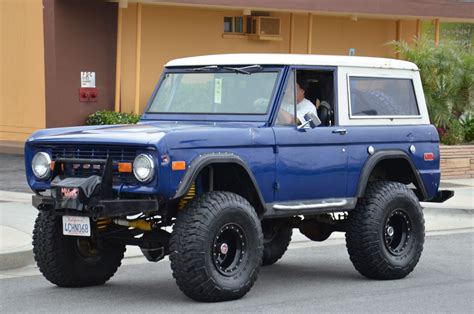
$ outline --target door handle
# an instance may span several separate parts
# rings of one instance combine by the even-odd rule
[[[347,129],[335,129],[337,130],[333,130],[332,133],[337,133],[341,135],[345,135],[347,133]]]

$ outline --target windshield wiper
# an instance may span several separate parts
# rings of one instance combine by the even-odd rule
[[[238,67],[240,68],[232,67],[223,67],[223,69],[229,70],[238,73],[249,75],[253,72],[260,71],[262,70],[262,67],[259,65],[249,65],[251,66]],[[248,71],[251,70],[252,72]]]
[[[207,71],[218,70],[218,66],[214,65],[211,65],[207,66],[195,68],[189,69],[192,71],[197,71],[195,72],[203,71]]]
[[[214,71],[222,69],[232,71],[236,73],[239,73],[249,75],[254,72],[263,70],[262,66],[258,65],[253,65],[241,67],[220,67],[216,65],[210,65],[206,66],[189,69],[191,71],[199,72],[210,71]]]

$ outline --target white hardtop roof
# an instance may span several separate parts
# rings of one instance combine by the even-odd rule
[[[359,67],[376,68],[385,68],[409,70],[418,70],[418,68],[414,63],[400,60],[384,58],[354,56],[322,55],[290,54],[267,54],[263,53],[251,54],[243,53],[241,54],[223,54],[199,56],[177,59],[169,61],[165,66],[168,67],[191,66],[228,65],[251,65],[255,64],[262,65],[300,65],[329,66]]]

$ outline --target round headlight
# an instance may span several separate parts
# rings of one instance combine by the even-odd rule
[[[50,155],[44,152],[39,152],[34,155],[31,166],[34,174],[37,178],[41,179],[45,179],[50,175],[51,169],[51,160]]]
[[[136,178],[141,182],[148,182],[152,180],[154,175],[154,166],[153,159],[149,156],[145,154],[139,154],[135,159],[133,163],[133,172]]]

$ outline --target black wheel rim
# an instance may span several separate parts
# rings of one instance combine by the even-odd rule
[[[401,209],[396,209],[388,216],[384,225],[384,243],[387,249],[391,254],[396,256],[403,255],[412,237],[412,226],[411,221],[408,215]]]
[[[222,275],[231,276],[238,272],[246,253],[247,241],[245,234],[240,226],[236,224],[231,223],[223,226],[218,232],[213,243],[212,256],[213,262],[216,268]]]

